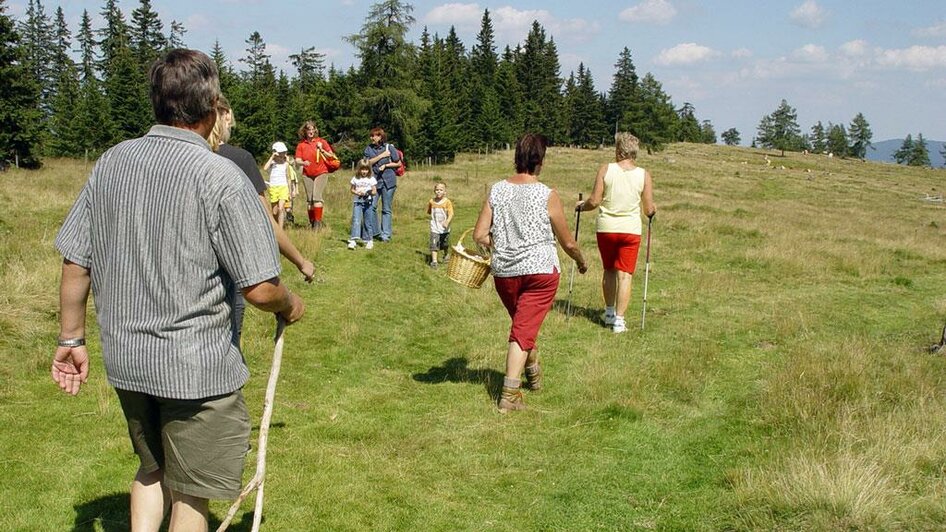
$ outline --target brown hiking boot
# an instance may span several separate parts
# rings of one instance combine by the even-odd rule
[[[501,413],[505,413],[511,410],[523,410],[526,408],[521,390],[518,388],[512,388],[503,386],[500,398],[498,402],[498,407]]]
[[[533,365],[525,367],[525,375],[527,383],[527,388],[532,391],[539,391],[542,387],[542,371],[540,365],[537,363]]]

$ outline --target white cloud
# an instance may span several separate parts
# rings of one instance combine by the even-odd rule
[[[508,6],[504,6],[490,12],[494,30],[499,40],[504,40],[514,42],[520,42],[524,40],[531,28],[533,21],[539,21],[546,33],[547,38],[553,38],[558,42],[563,38],[580,41],[592,38],[598,31],[600,27],[597,22],[590,22],[582,18],[564,19],[558,19],[546,10],[521,10]],[[476,23],[477,29],[483,13],[479,13]]]
[[[210,20],[207,16],[200,14],[192,14],[186,18],[184,23],[188,33],[192,32],[196,33],[211,29],[212,25]],[[185,34],[184,39],[187,40],[188,34]]]
[[[644,2],[621,11],[619,15],[619,20],[627,22],[640,22],[660,24],[667,24],[676,16],[677,10],[668,0],[644,0]]]
[[[752,51],[746,48],[741,48],[731,51],[731,57],[739,59],[752,57],[753,54]]]
[[[790,19],[797,25],[808,28],[817,28],[821,26],[827,15],[826,10],[817,4],[816,0],[806,0],[804,3],[794,9],[790,15]]]
[[[877,50],[877,63],[882,66],[919,71],[929,70],[935,68],[946,68],[946,45],[936,47],[914,46],[904,49]]]
[[[828,55],[823,46],[811,44],[807,44],[802,47],[792,52],[792,58],[798,61],[809,63],[825,63],[828,59]]]
[[[942,21],[931,26],[923,28],[919,28],[913,31],[913,36],[924,38],[933,38],[946,37],[946,21]]]
[[[474,28],[478,26],[481,20],[483,13],[483,9],[476,3],[448,3],[437,6],[432,9],[424,16],[423,21],[427,23],[434,24],[454,25],[463,28]]]
[[[841,53],[847,56],[855,57],[864,56],[868,51],[868,45],[867,41],[859,39],[843,43],[840,48]]]
[[[721,53],[705,46],[699,45],[695,43],[683,43],[668,49],[662,50],[655,60],[655,63],[666,66],[673,65],[686,65],[708,60],[720,55]]]

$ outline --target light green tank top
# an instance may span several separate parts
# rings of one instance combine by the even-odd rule
[[[640,235],[642,231],[641,210],[641,199],[645,178],[645,170],[639,167],[629,170],[625,170],[616,163],[610,163],[604,177],[604,193],[596,223],[596,232],[607,233],[622,233]]]

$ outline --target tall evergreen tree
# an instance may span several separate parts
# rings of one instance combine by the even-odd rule
[[[148,86],[141,68],[131,49],[126,46],[115,49],[112,61],[108,68],[109,74],[105,81],[104,85],[108,98],[114,132],[113,143],[141,136],[153,122],[153,116],[148,95],[146,91]]]
[[[913,144],[913,148],[908,163],[909,166],[931,166],[931,161],[929,157],[928,145],[921,132],[918,134]]]
[[[583,146],[592,146],[601,142],[607,131],[607,126],[604,121],[605,113],[602,103],[602,99],[595,89],[592,76],[590,71],[580,62],[577,77],[572,75],[566,83],[565,95],[566,107],[565,116],[567,121],[565,138],[570,142]]]
[[[143,72],[147,72],[151,65],[168,47],[168,42],[163,33],[163,24],[158,15],[152,8],[151,0],[139,0],[139,7],[133,10],[129,32],[131,47]]]
[[[802,140],[797,120],[797,111],[783,99],[777,109],[762,119],[758,127],[758,143],[765,148],[780,150],[783,156],[785,151],[798,150],[802,144]]]
[[[700,143],[703,140],[701,126],[696,116],[694,106],[686,101],[677,112],[678,119],[675,140],[682,142]]]
[[[439,48],[441,56],[442,72],[447,84],[447,89],[452,96],[450,103],[444,109],[444,118],[449,131],[440,132],[445,143],[454,147],[451,151],[456,151],[473,148],[471,132],[474,127],[474,119],[471,104],[471,98],[469,64],[465,47],[456,32],[455,27],[451,26],[446,37]]]
[[[662,86],[651,73],[647,73],[641,81],[639,88],[639,98],[641,109],[640,118],[628,128],[640,141],[649,153],[663,149],[665,143],[672,142],[677,120],[677,116],[670,98],[663,90]]]
[[[47,152],[54,156],[68,156],[77,157],[83,155],[84,132],[80,131],[77,110],[80,97],[79,74],[70,54],[71,46],[71,35],[65,20],[63,11],[60,6],[56,12],[54,24],[55,45],[52,63],[56,78],[54,95],[51,103],[52,115],[49,121],[49,139],[47,143]]]
[[[722,133],[721,137],[725,145],[730,146],[734,146],[738,145],[741,141],[740,134],[736,128],[730,128]]]
[[[470,56],[470,96],[472,121],[470,135],[473,146],[491,146],[502,141],[503,135],[503,119],[500,108],[500,101],[497,91],[497,75],[499,60],[496,50],[494,31],[488,9],[486,9],[481,20],[481,27],[477,37],[477,44],[472,48]]]
[[[707,144],[717,144],[717,136],[711,122],[708,120],[703,120],[701,127],[701,142]]]
[[[20,44],[20,38],[12,20],[6,13],[6,0],[0,0],[0,168],[16,163],[26,167],[35,168],[41,165],[38,151],[42,117],[39,107],[40,90],[33,74],[29,69],[25,51]]]
[[[561,89],[562,81],[560,77],[557,50],[553,40],[547,39],[545,30],[537,21],[533,21],[532,26],[522,49],[521,56],[517,57],[518,77],[522,89],[524,108],[524,126],[527,131],[545,134],[554,144],[560,136],[559,111],[561,107]]]
[[[518,80],[515,54],[507,45],[497,69],[497,87],[503,88],[498,93],[500,113],[504,117],[501,125],[502,131],[501,142],[512,144],[524,130],[524,111],[523,92]]]
[[[317,114],[321,121],[319,128],[330,133],[332,138],[337,143],[333,146],[339,151],[339,143],[351,143],[363,147],[366,132],[370,126],[364,112],[364,105],[357,84],[358,78],[357,73],[352,66],[347,73],[337,70],[332,66],[329,70],[323,94],[318,100]]]
[[[621,52],[615,66],[615,72],[612,79],[612,84],[608,94],[608,125],[622,131],[630,131],[640,138],[642,133],[634,128],[641,118],[641,103],[638,91],[640,82],[632,58],[630,51],[626,46]]]
[[[311,93],[315,91],[318,84],[324,80],[325,68],[325,54],[315,50],[315,47],[302,48],[298,54],[291,54],[289,57],[290,61],[297,71],[297,81],[298,87],[302,92]]]
[[[101,57],[98,64],[99,71],[103,74],[103,80],[107,81],[117,56],[129,47],[129,28],[122,12],[117,4],[117,0],[106,0],[101,14],[107,24],[95,32],[101,37],[98,42],[101,52]]]
[[[410,149],[419,126],[419,118],[427,103],[416,94],[411,77],[414,55],[413,46],[406,41],[406,35],[411,25],[415,22],[412,5],[398,0],[383,0],[372,5],[360,32],[347,38],[355,47],[361,61],[360,72],[360,85],[364,88],[362,94],[366,112],[371,123],[384,127],[392,140]]]
[[[229,97],[233,91],[234,87],[238,82],[237,77],[229,61],[218,40],[216,39],[210,55],[218,70],[218,73],[221,92]]]
[[[29,0],[25,19],[19,24],[20,46],[23,56],[23,60],[32,74],[34,81],[40,89],[40,106],[47,118],[51,113],[51,100],[54,93],[56,73],[52,66],[56,46],[53,26],[45,10],[41,0]]]
[[[826,147],[828,151],[836,156],[843,157],[847,157],[850,152],[850,147],[848,144],[848,135],[843,124],[833,124],[829,123],[826,143]]]
[[[167,40],[168,49],[186,48],[186,44],[184,40],[184,35],[188,32],[182,22],[176,20],[172,20],[170,26],[170,31]]]
[[[234,130],[232,141],[258,157],[269,153],[271,144],[281,135],[277,118],[278,108],[276,98],[276,74],[266,50],[266,46],[259,32],[254,31],[245,42],[247,55],[239,60],[249,67],[243,74],[239,88],[230,98],[235,112],[240,118],[240,126]]]
[[[866,153],[871,144],[872,136],[872,132],[868,123],[863,114],[859,112],[854,118],[851,123],[848,130],[850,153],[851,156],[862,159],[866,158]]]
[[[459,147],[456,114],[452,106],[453,99],[449,97],[450,93],[450,84],[445,74],[444,64],[446,53],[445,43],[435,34],[432,38],[425,27],[421,37],[421,44],[418,55],[418,72],[421,79],[420,96],[431,103],[423,113],[416,144],[417,154],[432,156],[436,162],[452,160],[455,153]]]
[[[914,150],[914,142],[911,134],[908,134],[898,150],[893,155],[893,159],[899,164],[910,164]]]
[[[810,141],[813,153],[825,153],[827,150],[827,136],[826,131],[821,121],[818,121],[811,129]]]
[[[97,155],[109,147],[116,136],[112,122],[109,100],[105,96],[103,87],[96,75],[97,60],[95,36],[88,11],[83,12],[77,37],[81,60],[79,65],[80,97],[76,106],[76,131],[83,141],[78,145],[84,154]]]

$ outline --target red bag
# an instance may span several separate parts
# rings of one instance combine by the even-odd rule
[[[399,149],[395,148],[397,152],[399,160],[399,166],[395,168],[395,175],[399,177],[405,175],[406,171],[406,166],[404,160],[403,152]]]
[[[341,161],[336,157],[325,157],[324,161],[327,172],[332,173],[338,170],[341,166]]]

